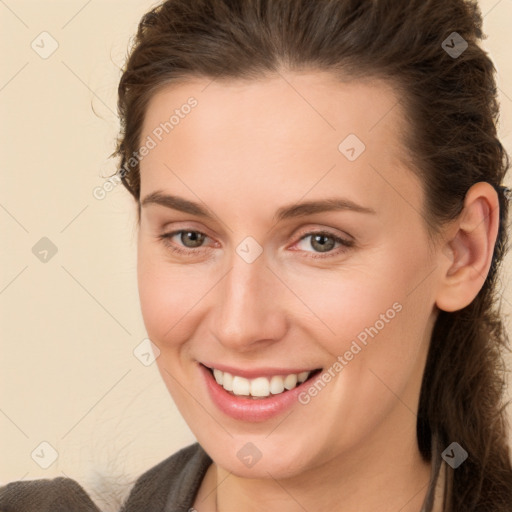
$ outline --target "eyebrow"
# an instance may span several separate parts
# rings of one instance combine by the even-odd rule
[[[374,209],[356,204],[352,201],[345,198],[330,198],[322,200],[308,201],[290,205],[283,206],[276,211],[274,218],[277,222],[293,218],[305,216],[323,212],[348,210],[360,213],[373,214],[377,213]],[[215,220],[213,215],[205,208],[200,204],[177,196],[166,194],[160,191],[156,191],[146,196],[140,203],[141,207],[154,204],[211,220]]]

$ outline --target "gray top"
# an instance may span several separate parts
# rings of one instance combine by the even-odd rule
[[[171,456],[149,470],[139,477],[120,512],[187,512],[191,509],[203,478],[212,460],[198,443],[194,443]]]
[[[203,478],[212,461],[198,443],[194,443],[167,458],[141,475],[136,481],[120,512],[187,512],[191,509]],[[101,512],[84,489],[73,479],[61,477],[50,479],[16,481],[0,487],[0,512]]]

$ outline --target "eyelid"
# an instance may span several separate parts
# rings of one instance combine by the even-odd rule
[[[335,231],[334,228],[309,227],[300,230],[296,236],[298,241],[309,235],[317,235],[322,234],[330,236],[334,238],[342,239],[345,243],[355,243],[355,239],[349,234],[345,232]]]

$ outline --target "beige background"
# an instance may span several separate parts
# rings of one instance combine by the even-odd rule
[[[117,84],[129,41],[142,14],[157,3],[146,0],[115,1],[95,0],[40,1],[0,0],[2,66],[0,70],[0,109],[2,150],[0,199],[1,253],[0,296],[2,345],[0,411],[0,485],[13,480],[68,476],[79,480],[106,512],[118,509],[114,499],[99,496],[106,487],[123,498],[137,475],[195,440],[168,395],[154,363],[146,367],[132,352],[146,336],[139,309],[136,279],[135,203],[121,185],[108,192],[102,201],[93,196],[93,188],[104,185],[104,177],[115,173],[115,162],[110,158],[118,128],[115,112]],[[481,0],[485,31],[489,36],[485,43],[498,69],[502,110],[501,139],[512,153],[512,62],[510,57],[512,0]],[[43,263],[31,250],[45,236],[58,250]],[[504,312],[512,313],[512,285],[510,271],[502,276]],[[46,470],[39,466],[51,462],[52,450],[41,442],[50,443],[59,456]],[[509,255],[506,265],[510,270],[512,260]],[[48,57],[53,44],[59,47]],[[507,409],[512,420],[512,406]]]

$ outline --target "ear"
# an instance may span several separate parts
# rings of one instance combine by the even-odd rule
[[[437,292],[436,305],[442,310],[450,312],[462,309],[471,303],[482,287],[488,274],[491,264],[499,226],[499,202],[498,195],[493,186],[485,182],[478,182],[467,191],[463,209],[458,218],[451,223],[444,236],[444,241],[439,253],[439,259],[442,269],[440,286]]]

